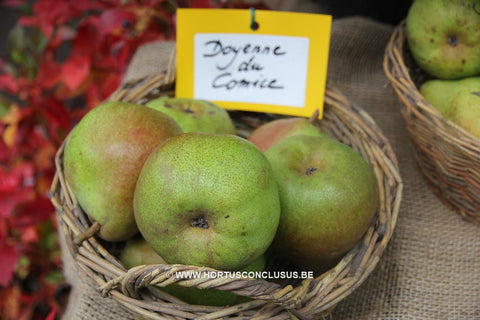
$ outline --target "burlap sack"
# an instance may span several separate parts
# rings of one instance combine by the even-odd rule
[[[388,137],[397,154],[404,183],[403,201],[394,235],[376,269],[356,291],[340,303],[331,315],[331,319],[386,319],[480,319],[480,228],[464,220],[440,202],[427,185],[414,162],[412,148],[400,114],[400,104],[383,72],[382,65],[384,49],[394,27],[358,17],[333,20],[328,80],[343,92],[349,99],[358,103],[372,116]],[[130,313],[124,310],[111,299],[103,297],[96,291],[93,282],[75,264],[68,252],[63,250],[65,274],[73,289],[64,319],[92,319],[107,320],[136,319]],[[160,53],[165,44],[153,43],[141,48],[133,59],[125,79],[134,78],[155,70],[164,55]]]

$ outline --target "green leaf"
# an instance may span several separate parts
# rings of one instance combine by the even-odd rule
[[[57,249],[58,239],[58,235],[55,229],[55,228],[50,220],[48,220],[40,224],[40,242],[39,244],[42,249],[42,250],[49,251]]]
[[[10,105],[6,103],[2,102],[0,102],[0,118],[4,117],[8,113],[10,109]]]
[[[45,280],[46,283],[49,284],[58,284],[64,281],[64,277],[61,271],[57,270],[53,270],[47,274]]]
[[[19,51],[23,51],[26,47],[26,36],[25,29],[23,26],[19,25],[15,25],[10,31],[8,35],[7,42],[8,47],[10,51],[16,52]]]
[[[30,46],[29,47],[36,53],[40,53],[44,52],[49,40],[39,29],[33,29],[31,34],[29,37],[30,42]]]
[[[24,279],[30,274],[31,260],[26,256],[24,255],[19,258],[16,269],[16,273],[19,278]]]

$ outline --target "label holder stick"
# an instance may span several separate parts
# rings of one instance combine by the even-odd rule
[[[255,9],[256,8],[252,7],[250,9],[251,16],[250,29],[254,31],[255,31],[259,29],[259,25],[257,21],[255,21]]]

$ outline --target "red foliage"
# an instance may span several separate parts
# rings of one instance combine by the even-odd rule
[[[214,3],[209,0],[174,1],[158,0],[129,1],[117,0],[65,1],[49,0],[36,0],[31,7],[31,15],[24,15],[17,21],[15,39],[8,58],[0,61],[0,271],[0,319],[55,319],[65,306],[54,295],[62,288],[61,261],[56,235],[56,224],[53,207],[49,199],[49,191],[54,173],[54,157],[56,151],[70,130],[86,112],[108,97],[118,86],[130,59],[137,48],[144,43],[156,40],[173,39],[175,35],[175,7],[219,7],[244,8],[249,7],[240,0]],[[31,2],[20,0],[6,0],[1,3],[11,8],[26,7]]]
[[[2,256],[0,263],[0,269],[3,271],[0,275],[0,285],[4,287],[9,284],[10,280],[13,276],[15,270],[15,266],[19,256],[17,249],[13,246],[8,245],[3,243],[0,248],[0,256]]]

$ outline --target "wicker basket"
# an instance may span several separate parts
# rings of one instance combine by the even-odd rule
[[[56,173],[52,187],[52,201],[57,209],[60,235],[80,268],[95,282],[99,291],[131,311],[147,319],[317,319],[330,314],[334,307],[360,285],[375,268],[391,237],[394,230],[401,201],[402,185],[396,158],[389,143],[371,118],[359,107],[353,104],[335,89],[329,87],[326,91],[324,119],[318,122],[322,129],[337,139],[355,148],[374,168],[379,187],[379,206],[371,225],[361,241],[333,268],[313,279],[280,283],[263,279],[218,277],[207,278],[183,279],[168,276],[176,271],[203,271],[212,269],[181,265],[153,265],[141,266],[126,270],[116,257],[115,248],[96,237],[96,225],[90,223],[65,181],[62,168],[63,144],[56,156]],[[253,299],[248,302],[228,307],[218,307],[189,305],[163,292],[158,288],[175,282],[182,285],[230,291]],[[170,67],[165,72],[126,83],[113,94],[110,99],[142,103],[159,96],[171,94],[174,83],[173,73]],[[262,123],[279,116],[244,112],[230,112],[240,135],[248,136],[249,132]],[[268,263],[275,260],[275,256]]]
[[[479,224],[480,220],[480,140],[456,124],[442,116],[439,111],[429,104],[418,91],[419,86],[428,78],[414,62],[409,52],[405,34],[405,20],[393,30],[394,31],[386,48],[383,65],[385,73],[404,107],[401,111],[414,146],[415,158],[424,176],[440,199],[466,219]]]

